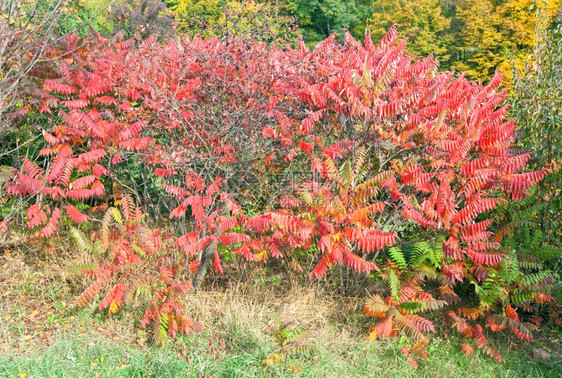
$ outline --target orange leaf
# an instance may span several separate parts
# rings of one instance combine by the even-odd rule
[[[473,349],[470,345],[466,344],[463,344],[461,347],[461,351],[465,353],[465,354],[469,356],[473,353]]]

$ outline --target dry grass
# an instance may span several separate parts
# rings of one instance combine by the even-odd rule
[[[220,330],[224,333],[246,330],[248,338],[257,340],[265,344],[271,343],[270,327],[278,326],[280,322],[305,331],[304,342],[310,344],[325,344],[338,345],[341,349],[361,339],[365,339],[367,324],[358,324],[357,319],[359,303],[356,298],[337,298],[324,295],[319,297],[316,287],[310,286],[295,288],[287,292],[280,292],[278,287],[259,290],[255,289],[253,293],[240,294],[234,289],[222,292],[216,291],[204,291],[194,295],[189,295],[186,300],[186,312],[202,323],[207,330]],[[352,314],[352,318],[347,319]]]
[[[121,326],[132,328],[133,320],[126,320],[131,317],[125,314],[124,319],[104,321],[100,318],[88,316],[91,311],[76,313],[74,309],[74,302],[79,290],[84,288],[87,282],[84,278],[70,272],[70,268],[84,262],[84,257],[63,246],[43,245],[32,245],[23,248],[7,249],[0,255],[0,296],[2,305],[0,309],[0,350],[20,354],[28,354],[49,348],[57,337],[68,333],[69,329],[80,335],[93,330],[101,337],[115,339],[122,335]]]
[[[279,315],[284,322],[294,322],[305,325],[312,329],[321,329],[326,327],[336,318],[340,320],[358,308],[356,299],[335,298],[327,296],[319,297],[314,287],[309,286],[292,289],[288,292],[281,292],[277,287],[257,290],[250,294],[240,294],[234,289],[226,291],[203,291],[195,295],[189,295],[186,300],[186,307],[189,313],[198,319],[211,323],[218,319],[222,319],[225,323],[230,321],[268,323],[273,313]]]
[[[0,294],[2,305],[0,312],[0,343],[3,350],[25,349],[28,345],[32,344],[37,347],[45,347],[49,345],[49,340],[61,324],[52,318],[61,311],[55,307],[55,302],[64,306],[65,300],[68,301],[68,290],[61,284],[62,268],[55,263],[45,263],[35,259],[26,258],[25,254],[6,252],[0,258]]]
[[[95,315],[94,307],[76,312],[73,306],[75,298],[88,283],[84,277],[71,272],[72,267],[90,262],[90,258],[76,251],[68,252],[67,246],[33,245],[26,248],[6,250],[0,256],[0,296],[2,303],[0,310],[0,348],[4,351],[25,355],[49,348],[55,339],[67,333],[69,329],[79,336],[84,334],[110,340],[116,340],[145,348],[149,342],[147,333],[139,329],[140,314],[124,313],[111,319]],[[323,293],[313,284],[291,287],[275,285],[260,286],[236,284],[226,290],[214,289],[187,294],[184,301],[186,312],[210,330],[246,329],[258,340],[266,341],[269,337],[268,330],[277,318],[307,330],[309,334],[335,341],[340,334],[342,343],[351,335],[363,337],[365,329],[354,321],[346,322],[347,316],[359,314],[362,303],[358,298],[337,298]],[[258,269],[253,272],[253,276],[265,273]]]

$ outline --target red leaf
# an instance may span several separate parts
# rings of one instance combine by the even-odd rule
[[[222,275],[224,272],[222,266],[220,262],[220,258],[217,251],[215,249],[214,256],[214,261],[213,263],[215,271],[220,272]]]
[[[308,142],[300,141],[299,144],[299,148],[307,154],[310,155],[311,152],[313,147],[313,144]]]
[[[99,164],[95,164],[93,168],[93,172],[94,176],[98,178],[102,176],[102,175],[106,175],[109,174],[109,171],[104,167]]]
[[[89,218],[88,216],[80,212],[76,207],[72,205],[68,205],[66,209],[66,211],[70,218],[74,221],[78,223],[88,222]]]
[[[224,234],[219,236],[219,240],[222,244],[227,245],[231,245],[251,240],[249,236],[245,234],[235,233],[231,233],[229,234]]]
[[[29,220],[28,223],[29,228],[32,228],[42,224],[47,221],[47,217],[43,210],[41,208],[41,204],[39,203],[35,203],[34,205],[30,206],[27,212],[27,216]]]
[[[58,207],[56,207],[53,211],[51,215],[51,218],[47,224],[39,233],[39,237],[48,237],[52,236],[55,232],[58,224],[60,215],[60,211]]]

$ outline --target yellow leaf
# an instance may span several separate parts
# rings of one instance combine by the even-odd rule
[[[263,360],[262,363],[264,365],[272,366],[273,365],[276,363],[272,358],[267,358]]]
[[[260,261],[267,262],[269,255],[269,253],[265,250],[263,250],[255,255],[256,259],[256,261]]]
[[[118,312],[119,308],[117,304],[113,301],[110,306],[109,308],[109,312],[110,314],[114,314]]]
[[[28,371],[26,371],[20,374],[20,378],[24,378],[28,375]]]

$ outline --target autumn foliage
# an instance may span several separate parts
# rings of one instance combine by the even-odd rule
[[[405,52],[406,40],[399,41],[394,26],[375,44],[367,31],[363,44],[347,34],[342,42],[330,37],[311,50],[299,40],[295,47],[273,48],[244,36],[204,39],[183,37],[161,44],[151,37],[143,41],[67,36],[58,51],[61,58],[38,92],[33,111],[51,120],[51,126],[41,130],[44,143],[37,156],[23,158],[4,185],[7,194],[29,200],[25,221],[41,239],[61,235],[79,225],[90,237],[76,236],[84,244],[101,242],[99,248],[107,258],[97,269],[88,272],[95,281],[76,301],[82,307],[104,293],[98,308],[114,315],[128,301],[135,302],[140,284],[152,288],[142,325],[155,324],[155,335],[189,333],[194,323],[183,311],[178,298],[193,285],[198,288],[210,264],[218,272],[225,270],[222,254],[227,252],[255,262],[292,256],[305,249],[316,258],[309,279],[321,279],[337,266],[348,267],[360,276],[386,282],[388,290],[371,294],[364,311],[378,320],[369,333],[371,338],[405,334],[416,341],[403,352],[414,365],[413,356],[424,357],[427,333],[435,331],[433,320],[417,314],[446,309],[445,319],[498,361],[502,357],[486,343],[484,329],[513,331],[519,339],[530,339],[530,327],[521,321],[515,307],[546,303],[553,297],[542,291],[547,275],[520,290],[526,294],[524,302],[509,304],[510,297],[490,297],[513,255],[493,237],[491,212],[503,203],[519,200],[546,175],[546,171],[524,171],[530,155],[513,150],[515,123],[509,118],[499,72],[487,85],[467,80],[461,73],[440,72],[434,56],[414,60]],[[123,201],[121,213],[115,206],[104,213],[101,232],[91,222],[108,200]],[[469,282],[478,288],[472,297],[462,297],[458,289]],[[149,228],[145,223],[162,222],[163,217],[171,219],[166,231]],[[153,273],[134,269],[137,261],[148,261]],[[134,198],[148,215],[145,219],[132,203]],[[466,343],[462,351],[470,355],[472,348]],[[412,241],[421,234],[424,242]]]

